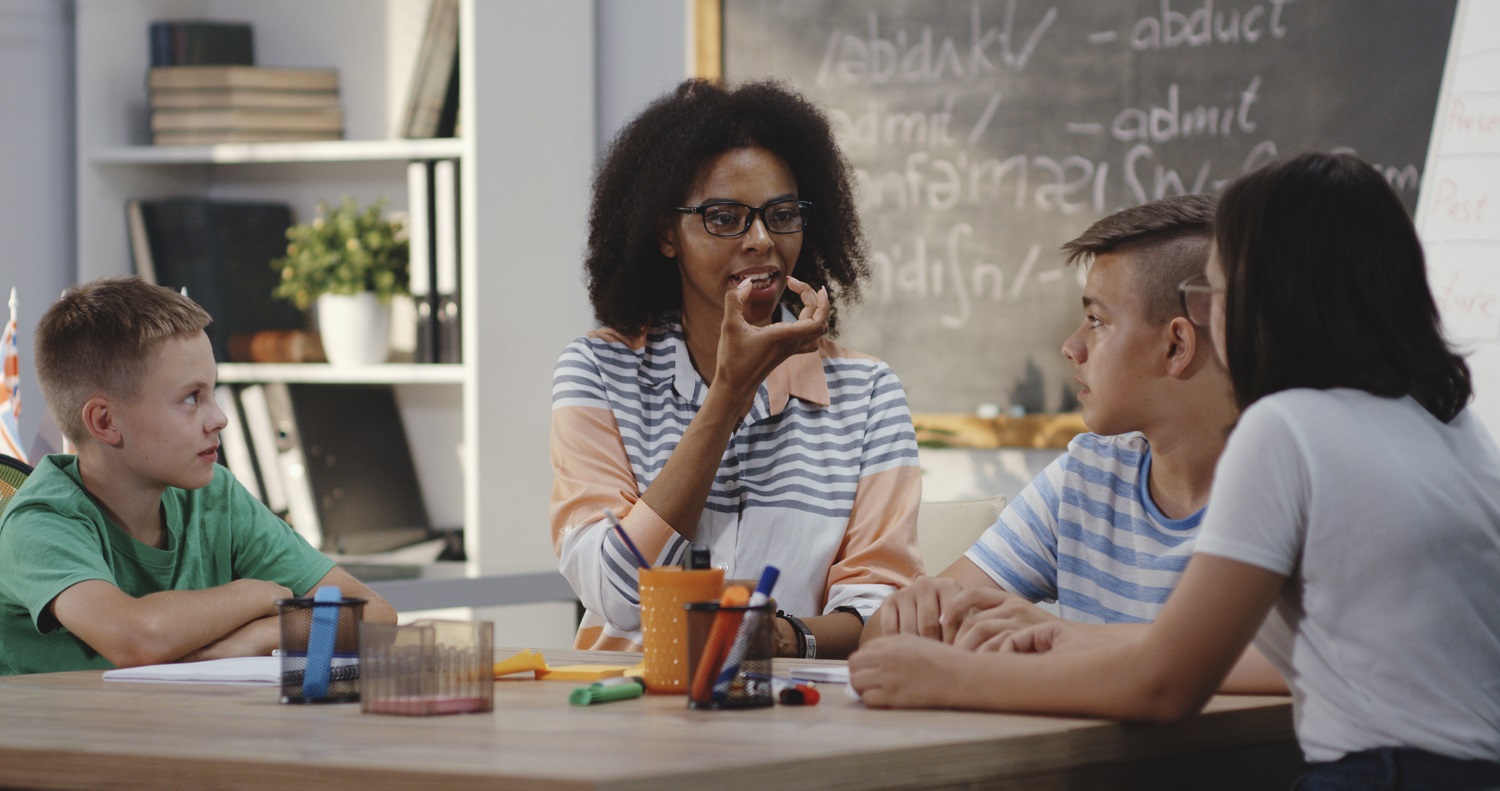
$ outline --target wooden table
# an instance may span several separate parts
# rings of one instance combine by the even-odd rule
[[[1300,767],[1287,698],[1220,696],[1201,715],[1177,726],[1125,725],[1093,720],[939,711],[887,711],[867,709],[847,697],[840,685],[822,685],[823,701],[815,706],[724,712],[688,710],[682,696],[657,696],[585,707],[568,706],[567,695],[578,683],[504,679],[497,682],[494,713],[413,718],[361,714],[357,705],[282,705],[274,688],[104,682],[97,670],[0,679],[0,788],[83,788],[408,789],[518,788],[579,789],[1011,788],[1040,789],[1141,788],[1285,789]],[[551,665],[584,662],[633,663],[639,655],[546,650]]]

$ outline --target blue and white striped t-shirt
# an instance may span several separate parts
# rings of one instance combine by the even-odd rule
[[[1144,435],[1134,433],[1108,437],[1085,432],[1070,442],[1067,452],[1051,464],[1027,486],[965,555],[1003,588],[1036,601],[1057,600],[1062,618],[1095,624],[1154,621],[1189,561],[1204,509],[1177,521],[1166,517],[1152,501],[1147,485],[1152,453]]]

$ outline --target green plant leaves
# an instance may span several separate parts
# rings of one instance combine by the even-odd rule
[[[362,209],[352,197],[345,196],[335,208],[320,201],[314,221],[293,226],[287,230],[287,255],[270,263],[280,272],[282,280],[273,295],[291,301],[305,311],[318,296],[326,293],[350,295],[370,291],[385,303],[394,295],[408,293],[409,249],[405,225],[401,220],[385,218],[386,199],[382,198]]]

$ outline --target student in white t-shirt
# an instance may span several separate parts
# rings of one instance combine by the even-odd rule
[[[873,641],[850,660],[852,682],[868,705],[883,707],[948,707],[1077,714],[1157,721],[1181,720],[1202,708],[1252,638],[1285,676],[1293,692],[1297,734],[1310,768],[1299,789],[1500,789],[1500,448],[1467,405],[1472,395],[1468,366],[1444,340],[1415,230],[1402,204],[1377,170],[1351,155],[1309,154],[1266,166],[1233,182],[1220,200],[1208,277],[1182,284],[1193,320],[1208,323],[1244,411],[1220,461],[1195,555],[1155,624],[1094,626],[1052,621],[1012,633],[1001,647],[1015,653],[971,654],[936,641],[900,636]]]

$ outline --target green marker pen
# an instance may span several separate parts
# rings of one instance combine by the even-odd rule
[[[582,706],[591,704],[638,698],[643,694],[644,689],[641,685],[630,683],[607,685],[596,683],[585,687],[579,687],[572,691],[569,698],[570,704]]]

